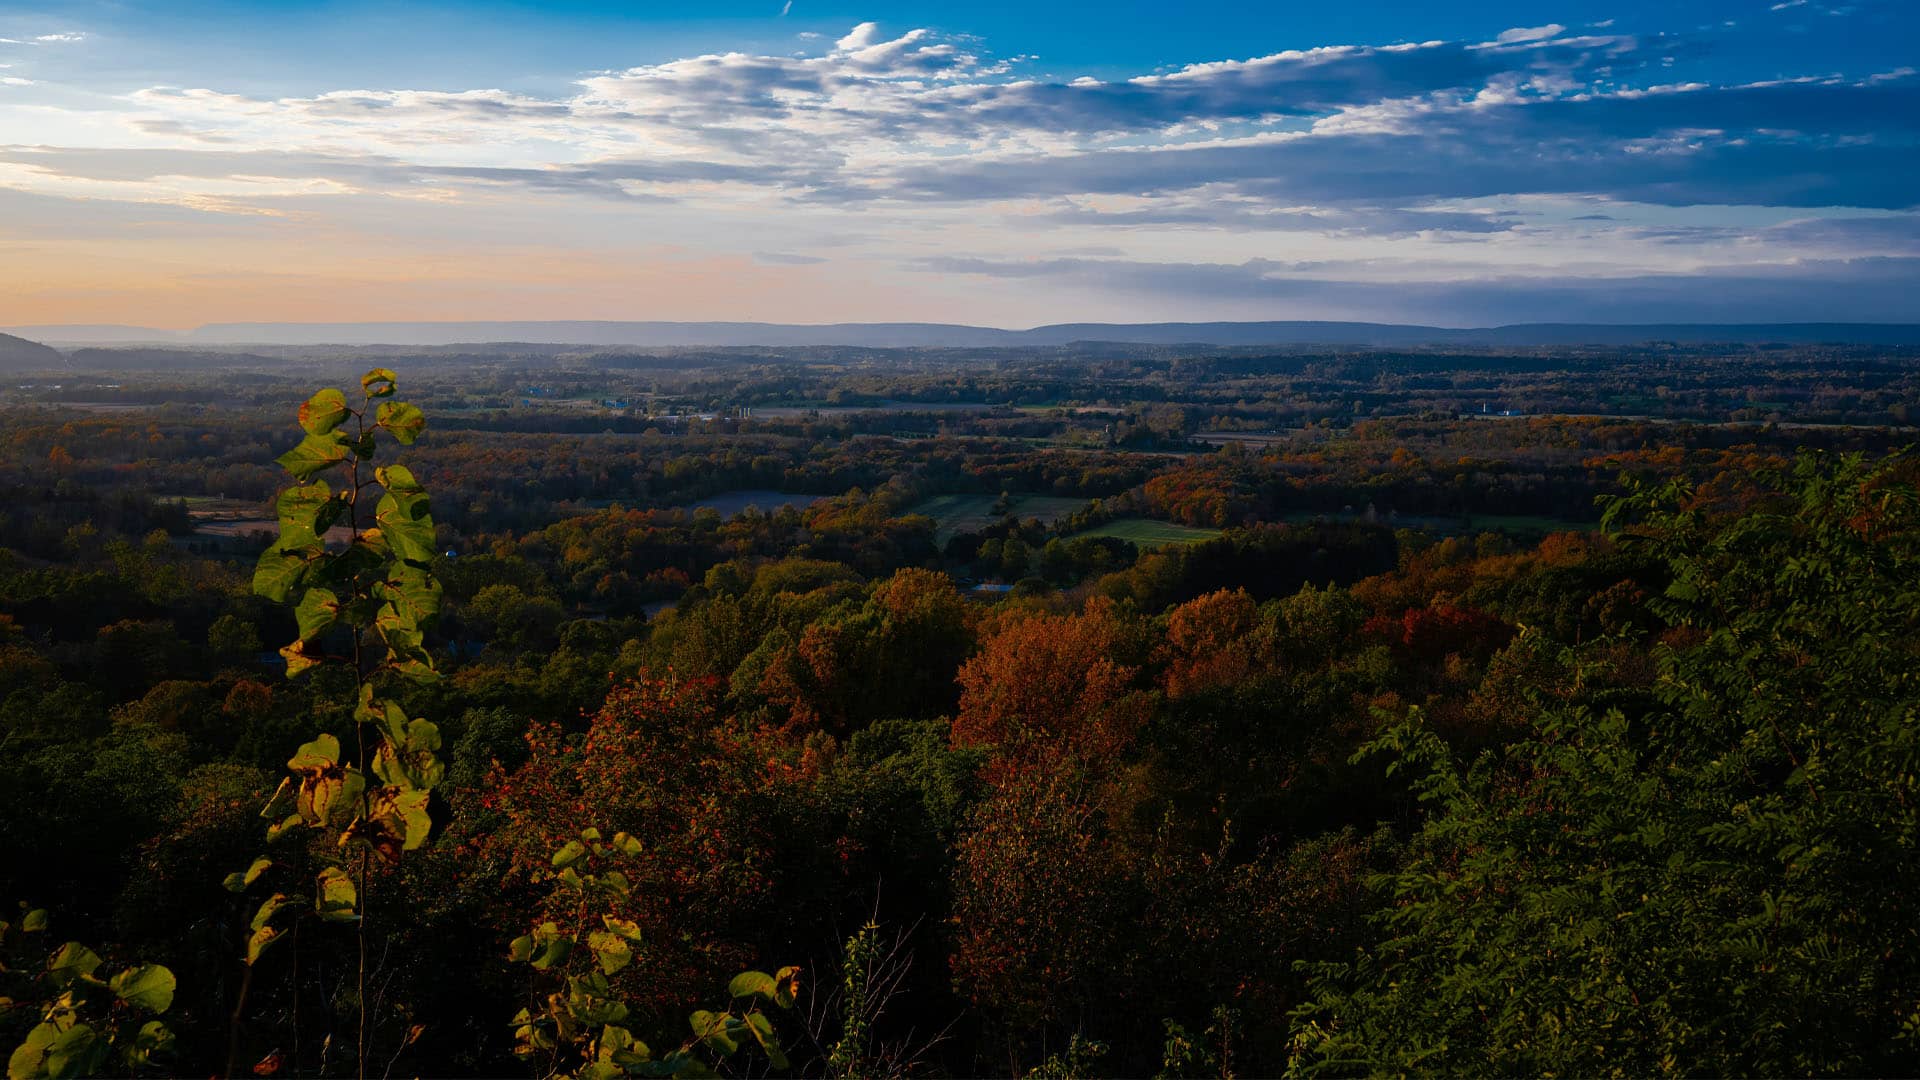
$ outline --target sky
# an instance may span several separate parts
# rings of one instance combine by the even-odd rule
[[[952,322],[1013,327],[1080,321],[1327,319],[1479,326],[1521,322],[1920,321],[1920,1],[1898,0],[1578,0],[1104,3],[589,2],[364,3],[329,0],[0,0],[0,327],[114,323],[179,329],[226,321],[605,319]]]

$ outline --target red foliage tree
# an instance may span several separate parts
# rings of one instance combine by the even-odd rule
[[[763,817],[780,797],[792,772],[778,767],[766,742],[730,728],[716,709],[722,690],[714,678],[677,681],[670,678],[644,681],[614,690],[583,736],[568,738],[556,725],[538,725],[528,732],[530,758],[514,773],[496,772],[482,806],[495,813],[494,827],[467,840],[477,856],[502,869],[508,900],[500,929],[511,937],[563,912],[549,911],[553,890],[525,888],[535,871],[548,867],[553,852],[587,825],[631,833],[645,845],[629,871],[633,888],[616,914],[639,925],[643,937],[632,964],[618,976],[626,1000],[662,1009],[697,999],[719,980],[753,959],[736,934],[766,907],[770,854]]]
[[[1030,762],[1061,757],[1108,757],[1127,746],[1145,713],[1145,702],[1129,692],[1139,668],[1123,660],[1137,651],[1134,629],[1109,600],[1094,599],[1081,614],[1059,615],[1020,613],[984,638],[980,652],[959,669],[958,680],[962,688],[959,711],[951,733],[955,744],[994,746],[1003,761]]]
[[[1216,687],[1228,686],[1246,680],[1256,668],[1258,608],[1245,589],[1217,591],[1176,607],[1167,613],[1165,642],[1156,655],[1166,664],[1161,679],[1169,697],[1179,697]]]

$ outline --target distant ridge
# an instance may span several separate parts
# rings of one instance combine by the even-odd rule
[[[39,339],[69,344],[433,346],[511,342],[610,347],[741,347],[824,346],[902,348],[1054,346],[1090,342],[1172,345],[1339,345],[1372,346],[1457,345],[1526,346],[1673,343],[1920,345],[1920,324],[1828,323],[1742,324],[1524,324],[1468,329],[1357,322],[1303,321],[1164,323],[1068,323],[1017,330],[935,323],[848,323],[816,325],[745,322],[516,321],[512,322],[253,323],[210,324],[187,332],[123,326],[44,326],[11,328]]]
[[[0,333],[0,371],[40,371],[63,368],[66,362],[61,353],[47,346],[28,339]]]

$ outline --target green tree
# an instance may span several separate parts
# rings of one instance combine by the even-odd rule
[[[1621,544],[1651,552],[1670,569],[1672,585],[1648,604],[1670,627],[1654,650],[1659,672],[1650,696],[1604,709],[1591,689],[1563,703],[1542,697],[1526,737],[1464,763],[1414,713],[1367,748],[1409,775],[1428,812],[1402,870],[1384,877],[1375,940],[1348,962],[1317,966],[1313,999],[1295,1013],[1294,1071],[1303,1074],[1378,1072],[1622,1075],[1721,1074],[1805,1075],[1910,1073],[1920,1042],[1920,780],[1920,663],[1912,649],[1920,623],[1920,523],[1911,459],[1830,461],[1808,453],[1790,471],[1758,476],[1756,502],[1727,513],[1679,483],[1638,491],[1609,505],[1606,522]],[[1600,667],[1599,652],[1573,658],[1572,685],[1592,685]]]

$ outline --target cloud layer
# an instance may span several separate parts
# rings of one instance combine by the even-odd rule
[[[881,278],[906,291],[917,315],[1016,322],[1036,305],[1008,294],[1043,282],[1081,306],[1067,317],[1368,317],[1463,325],[1532,310],[1567,319],[1656,319],[1778,317],[1782,302],[1820,318],[1920,318],[1876,280],[1909,281],[1920,252],[1920,79],[1909,69],[1739,82],[1687,77],[1711,44],[1695,33],[1574,33],[1558,23],[1498,30],[1481,39],[1293,49],[1118,78],[1042,79],[1025,58],[922,28],[890,32],[871,22],[790,56],[726,51],[581,76],[564,96],[501,90],[346,89],[277,97],[204,86],[154,86],[86,100],[86,86],[48,85],[18,59],[43,45],[85,50],[90,34],[76,30],[0,42],[0,188],[53,205],[179,208],[203,219],[254,220],[260,244],[337,243],[375,234],[414,253],[577,244],[604,271],[604,248],[646,249],[652,258],[739,258],[812,297]],[[885,319],[900,315],[837,299],[819,317]],[[193,230],[169,219],[166,242],[185,250]],[[41,291],[15,303],[71,303],[69,293]],[[607,318],[673,314],[620,309]],[[737,315],[766,314],[743,297]]]

